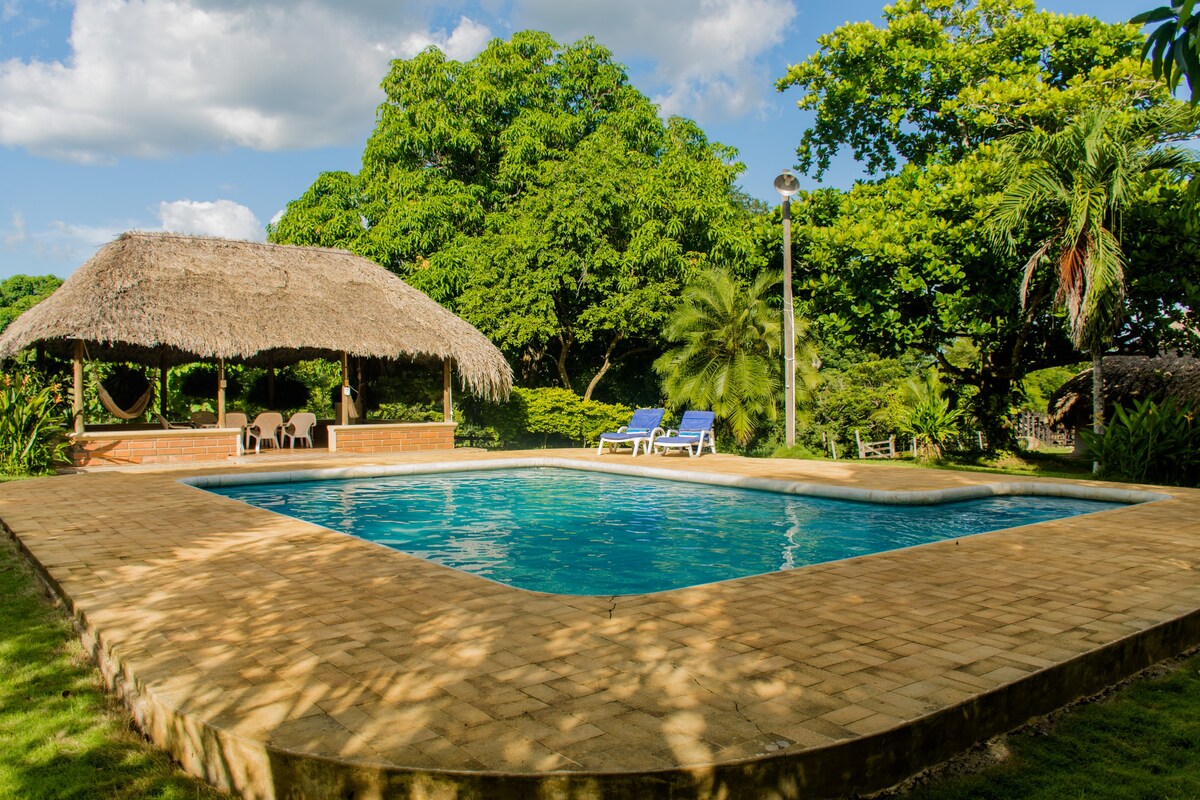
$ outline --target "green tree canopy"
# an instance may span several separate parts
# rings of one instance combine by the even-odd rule
[[[780,87],[801,86],[808,92],[800,105],[817,110],[817,120],[800,145],[801,164],[820,172],[840,146],[847,145],[875,171],[895,171],[881,180],[860,183],[842,195],[833,212],[826,192],[807,196],[798,203],[799,294],[807,303],[819,334],[889,355],[911,348],[938,359],[945,378],[962,388],[991,444],[1010,441],[1002,425],[1025,373],[1077,359],[1048,303],[1020,304],[1021,260],[985,236],[983,224],[1006,183],[999,140],[1018,131],[1054,133],[1091,108],[1114,106],[1141,113],[1176,103],[1135,56],[1140,37],[1134,27],[1033,11],[1028,0],[907,0],[889,8],[885,29],[866,24],[846,25],[823,39],[821,52],[789,72]],[[1157,337],[1154,329],[1182,307],[1185,285],[1132,276],[1144,308],[1155,311],[1139,334],[1145,342]],[[1048,236],[1054,221],[1040,218],[1022,231],[1018,249],[1029,254]],[[949,363],[944,350],[964,336],[979,349],[972,363]],[[1124,236],[1143,236],[1128,223],[1155,217],[1140,200],[1125,217]],[[1142,199],[1174,209],[1181,206],[1178,192],[1168,191]],[[1181,131],[1161,129],[1159,142],[1179,138]],[[1172,276],[1187,268],[1172,259]],[[1162,289],[1157,309],[1149,297]]]
[[[63,280],[53,275],[41,276],[16,275],[0,283],[0,332],[22,313],[35,305],[55,291],[62,284]]]
[[[892,172],[901,160],[922,164],[937,156],[958,159],[979,143],[1028,127],[1056,128],[1080,109],[1118,93],[1131,104],[1147,102],[1158,90],[1134,58],[1143,40],[1135,26],[1108,24],[1092,18],[1035,11],[1034,0],[901,0],[884,8],[884,28],[865,21],[846,25],[818,39],[819,51],[791,68],[777,84],[780,92],[796,86],[805,92],[798,107],[816,112],[815,125],[806,131],[798,148],[801,170],[822,175],[839,149],[846,145],[871,173]]]
[[[741,169],[734,150],[709,141],[695,124],[685,119],[659,120],[655,106],[629,83],[625,70],[607,50],[589,38],[563,48],[545,33],[525,32],[494,42],[471,62],[451,61],[433,47],[411,59],[394,61],[382,85],[386,94],[358,174],[324,173],[270,230],[272,241],[344,247],[378,261],[469,320],[506,350],[526,384],[549,380],[589,396],[614,361],[654,346],[652,339],[689,276],[713,258],[748,257],[736,223],[748,213],[738,201],[732,182]]]

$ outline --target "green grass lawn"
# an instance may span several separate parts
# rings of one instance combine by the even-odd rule
[[[64,615],[48,601],[7,535],[0,532],[0,800],[86,799],[125,800],[216,800],[227,796],[182,773],[165,754],[150,746],[132,730],[130,720],[113,699],[104,693],[97,671],[85,655]]]
[[[1101,701],[1083,705],[1058,717],[1051,726],[1037,725],[1006,738],[1010,756],[1004,763],[964,777],[943,779],[901,795],[908,800],[1176,800],[1200,799],[1200,656],[1193,656],[1164,676],[1136,681]]]

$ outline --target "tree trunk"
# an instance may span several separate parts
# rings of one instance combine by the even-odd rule
[[[1105,409],[1104,397],[1103,364],[1103,349],[1095,346],[1092,350],[1092,369],[1093,431],[1097,434],[1103,433],[1104,427],[1104,415]],[[1093,473],[1098,473],[1100,469],[1100,462],[1093,460]]]
[[[590,401],[594,390],[603,376],[608,372],[611,367],[613,362],[612,355],[614,349],[619,342],[624,338],[622,334],[617,333],[606,349],[602,366],[593,377],[589,383],[583,396],[583,400],[586,402]]]
[[[566,338],[560,338],[561,345],[559,354],[556,360],[556,366],[560,381],[563,387],[569,390],[572,388],[567,367],[567,363],[570,347],[570,340]]]

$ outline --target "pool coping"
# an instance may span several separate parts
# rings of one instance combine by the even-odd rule
[[[318,793],[334,786],[398,797],[452,789],[499,797],[520,797],[536,791],[552,796],[644,796],[666,791],[680,797],[709,797],[724,792],[758,793],[768,787],[784,796],[826,796],[883,788],[978,741],[1106,686],[1200,642],[1200,594],[1188,583],[1186,597],[1151,613],[1144,611],[1100,629],[1104,641],[1020,674],[1012,665],[987,688],[871,731],[850,721],[847,739],[805,745],[792,739],[781,751],[659,769],[589,770],[434,769],[359,758],[341,758],[239,735],[233,726],[200,717],[172,700],[152,675],[143,681],[141,662],[154,656],[141,651],[119,626],[107,627],[103,617],[116,613],[96,598],[103,594],[73,573],[77,562],[56,558],[55,548],[82,542],[63,520],[47,530],[47,513],[33,515],[38,525],[3,502],[16,493],[10,485],[0,488],[0,516],[52,586],[71,605],[84,637],[109,683],[126,697],[144,729],[193,771],[254,797],[273,797],[295,788]],[[1179,569],[1194,570],[1194,550],[1174,552],[1175,545],[1200,543],[1200,492],[1046,481],[1005,480],[1004,476],[972,475],[964,485],[910,490],[832,486],[825,483],[743,473],[752,468],[788,472],[787,466],[701,459],[687,463],[690,469],[618,464],[572,455],[469,459],[472,468],[501,469],[516,466],[550,466],[677,479],[684,475],[707,483],[858,500],[919,502],[1003,494],[1049,494],[1104,499],[1129,498],[1170,500],[1148,504],[1152,520],[1119,527],[1147,533],[1137,549],[1148,550],[1168,506],[1183,512],[1187,537],[1168,538],[1173,558],[1193,558]],[[784,596],[795,583],[814,583],[809,571],[818,570],[830,581],[853,583],[854,573],[893,572],[923,561],[901,550],[780,573],[795,579],[740,578],[708,586],[592,603],[586,598],[552,596],[583,620],[573,635],[581,641],[605,638],[588,634],[588,625],[617,640],[634,629],[611,624],[615,614],[624,614],[632,624],[640,620],[637,606],[679,602],[676,609],[651,620],[665,624],[675,615],[685,627],[722,629],[722,617],[704,618],[703,604],[753,590],[761,596]],[[184,478],[183,483],[237,483],[336,477],[464,470],[464,461],[404,462],[350,465],[334,468],[245,473],[228,469]],[[854,469],[874,485],[876,475],[907,484],[955,482],[927,475],[894,476],[898,468],[880,469]],[[689,653],[685,643],[674,652],[705,680],[721,674],[719,667]],[[1028,548],[1038,542],[1029,532],[1048,523],[1018,529],[1008,538]],[[146,484],[160,487],[179,481],[178,473],[147,476]],[[755,651],[777,661],[786,648],[767,644]],[[1081,526],[1048,524],[1060,534],[1078,535]],[[938,558],[957,556],[951,543],[942,543]],[[978,553],[994,548],[964,541],[967,550]],[[347,564],[362,559],[356,550],[345,554]],[[735,681],[750,680],[736,668],[729,671]],[[919,628],[909,634],[915,647],[921,640]],[[948,667],[962,681],[971,675]],[[846,649],[867,647],[847,639]],[[802,703],[802,692],[787,695]],[[519,616],[506,624],[520,627]],[[921,655],[919,648],[901,660]],[[826,603],[824,614],[838,611]],[[770,626],[760,632],[770,640]]]
[[[1039,496],[1097,500],[1134,504],[1172,499],[1174,495],[1166,488],[1159,490],[1132,489],[1120,486],[1091,486],[1033,480],[1001,481],[943,489],[911,490],[880,490],[806,482],[719,474],[626,464],[598,463],[563,457],[519,457],[499,459],[480,463],[453,461],[412,464],[322,468],[234,474],[225,473],[183,477],[178,482],[199,488],[274,483],[303,482],[533,468],[558,468],[673,481],[869,503],[900,505],[928,505],[999,496]]]

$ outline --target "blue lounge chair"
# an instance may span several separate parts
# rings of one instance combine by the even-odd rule
[[[686,449],[690,457],[698,457],[707,444],[713,454],[716,453],[713,427],[716,418],[713,411],[686,411],[677,430],[670,430],[663,436],[655,438],[652,444],[656,451],[661,454],[667,448]]]
[[[633,455],[636,456],[640,446],[648,454],[655,437],[662,435],[664,431],[660,426],[665,413],[665,409],[638,409],[634,413],[628,425],[621,427],[617,432],[608,432],[600,434],[597,454],[601,454],[606,443],[612,452],[619,445],[631,444],[633,448]]]

